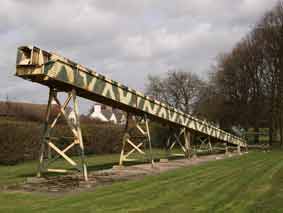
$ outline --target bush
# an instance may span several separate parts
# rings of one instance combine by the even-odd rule
[[[18,163],[27,160],[33,160],[38,158],[39,151],[43,128],[41,123],[35,122],[30,122],[2,120],[0,123],[0,164],[5,164],[9,165]],[[82,131],[86,155],[87,154],[120,153],[123,130],[120,126],[108,123],[99,123],[97,124],[82,124]],[[62,124],[57,126],[53,133],[56,136],[73,136],[67,126]],[[60,138],[56,145],[62,148],[66,146],[70,142],[64,138]],[[72,155],[77,154],[77,149],[72,148],[68,153]]]
[[[0,164],[5,164],[9,165],[18,163],[27,160],[34,160],[38,158],[40,147],[40,142],[42,138],[43,128],[42,123],[37,122],[17,120],[16,118],[12,119],[2,118],[0,121]],[[83,140],[86,154],[96,154],[119,153],[121,149],[124,126],[116,125],[111,123],[93,122],[82,122],[81,129],[82,127]],[[168,129],[157,123],[151,123],[150,128],[153,147],[164,147],[164,143],[167,138]],[[62,149],[70,143],[70,139],[61,136],[73,137],[73,135],[67,125],[61,123],[57,125],[55,129],[52,132],[52,136],[58,136],[58,141],[53,141],[57,146]],[[78,155],[78,149],[73,148],[68,151],[68,155]],[[135,132],[133,135],[139,134],[136,128],[131,128]],[[127,150],[130,147],[126,147]]]
[[[40,127],[34,123],[30,123],[18,122],[20,123],[12,122],[5,123],[1,123],[0,126],[0,164],[15,164],[24,160],[31,159],[35,159],[38,155],[39,145],[38,141],[40,141]]]
[[[83,138],[85,147],[85,150],[87,154],[91,154],[93,153],[97,154],[112,153],[117,153],[121,151],[122,140],[123,134],[123,128],[120,126],[109,123],[99,123],[101,124],[89,125],[82,125]]]

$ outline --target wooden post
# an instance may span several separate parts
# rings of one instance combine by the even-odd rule
[[[183,132],[184,136],[185,146],[186,152],[185,154],[186,158],[190,159],[188,158],[190,158],[191,146],[191,135],[190,131],[185,129],[184,134]]]
[[[48,103],[45,116],[45,120],[44,124],[43,135],[41,142],[41,144],[39,156],[39,162],[38,166],[37,177],[41,177],[42,167],[43,169],[44,154],[46,146],[46,137],[49,137],[49,132],[48,130],[50,115],[52,107],[52,103],[54,96],[56,93],[56,92],[53,88],[49,88],[49,94]],[[50,157],[50,151],[48,147],[48,157]]]
[[[80,153],[82,168],[83,173],[85,181],[89,181],[88,180],[87,168],[85,160],[84,146],[83,142],[81,129],[80,122],[79,112],[78,107],[78,103],[76,93],[76,92],[73,88],[72,92],[73,102],[74,111],[76,120],[75,121],[75,127],[77,131],[77,134],[81,153]]]
[[[122,166],[123,164],[124,156],[126,141],[128,137],[128,131],[129,119],[130,117],[128,112],[127,114],[127,118],[125,126],[124,133],[122,141],[122,147],[120,155],[119,165]]]
[[[227,155],[229,152],[228,147],[228,143],[226,141],[225,146],[225,154]]]
[[[171,152],[170,146],[170,142],[171,136],[170,134],[168,138],[167,139],[166,143],[165,147],[166,145],[165,149],[166,155],[169,156]],[[171,131],[171,128],[170,129]]]
[[[146,130],[148,139],[149,148],[151,163],[152,167],[154,166],[154,162],[152,150],[151,138],[150,133],[148,121],[148,119],[145,113],[144,117],[146,126]]]
[[[241,154],[241,149],[240,145],[237,145],[237,148],[238,154]]]
[[[211,142],[211,138],[212,137],[208,136],[208,148],[211,153],[213,150]]]

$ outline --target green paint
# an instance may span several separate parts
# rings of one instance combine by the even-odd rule
[[[59,73],[58,71],[56,78],[57,76],[57,80],[58,79],[65,82],[69,82],[67,71],[64,65],[63,64],[60,68]]]
[[[44,74],[47,75],[48,75],[48,72],[53,68],[54,64],[54,62],[52,61],[49,62],[44,65]]]
[[[58,55],[56,61],[50,61],[46,63],[44,68],[44,72],[47,76],[49,74],[53,76],[53,72],[58,75],[52,78],[57,81],[58,85],[61,82],[67,83],[75,88],[81,88],[86,90],[85,93],[82,93],[83,97],[90,99],[97,102],[96,96],[91,95],[91,92],[115,101],[110,102],[113,107],[120,107],[121,109],[126,111],[134,109],[135,110],[139,109],[141,111],[138,113],[148,113],[152,115],[151,118],[155,118],[160,120],[160,118],[166,119],[170,125],[170,123],[178,124],[182,128],[185,126],[184,122],[186,118],[187,114],[180,114],[174,107],[167,106],[166,113],[160,113],[161,107],[163,107],[159,103],[146,99],[148,98],[144,95],[139,96],[140,100],[138,105],[137,102],[137,95],[133,94],[129,102],[128,106],[120,104],[121,102],[120,94],[118,88],[122,89],[125,96],[129,93],[135,93],[135,91],[129,89],[125,86],[118,84],[119,82],[106,80],[105,76],[98,74],[94,76],[94,75],[87,73],[88,70],[81,70],[77,64],[63,58],[58,58]],[[207,127],[201,123],[202,121],[195,120],[192,129],[203,133],[212,136],[212,135],[208,133]],[[236,143],[234,138],[228,137],[228,134],[219,133],[220,130],[215,130],[221,139],[230,143]],[[89,85],[92,81],[92,79],[96,79],[96,82],[92,91],[89,91]],[[20,48],[18,53],[22,55],[22,51],[26,51],[31,50],[28,46],[24,48]],[[73,79],[73,75],[75,79],[75,82],[73,82],[69,79]],[[103,93],[105,87],[107,87],[107,91]],[[26,65],[21,65],[22,70]],[[38,81],[38,78],[34,78],[34,81]],[[149,102],[149,106],[144,104]],[[243,143],[246,142],[242,139]],[[21,77],[25,77],[23,74]],[[65,85],[63,83],[63,88]]]

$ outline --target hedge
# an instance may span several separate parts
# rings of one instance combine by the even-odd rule
[[[43,129],[42,124],[35,122],[9,121],[7,122],[0,122],[0,164],[15,164],[27,160],[33,160],[38,158],[39,150]],[[87,154],[115,153],[120,152],[123,129],[119,126],[108,123],[103,124],[94,124],[82,125],[82,131],[86,155]],[[72,136],[72,135],[69,129],[66,125],[58,125],[52,134],[57,135]],[[63,147],[70,142],[63,138],[59,138],[56,144],[60,147]],[[78,153],[77,152],[76,148],[67,153],[74,154]]]
[[[0,119],[0,164],[11,165],[27,160],[31,160],[38,159],[39,150],[43,129],[42,123],[34,122],[27,122],[16,120],[6,120]],[[82,130],[83,138],[86,154],[95,154],[116,153],[120,152],[122,143],[123,131],[124,127],[122,126],[109,123],[82,123]],[[163,127],[157,124],[153,124],[151,127],[153,146],[162,146],[161,142],[165,140],[166,135]],[[72,134],[66,125],[60,124],[56,128],[52,134],[56,136],[72,136]],[[56,145],[62,148],[67,146],[71,142],[64,138],[60,138]],[[72,149],[67,153],[73,155],[77,154],[78,149]]]

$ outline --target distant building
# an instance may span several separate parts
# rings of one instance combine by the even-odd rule
[[[67,112],[67,116],[69,120],[70,120],[72,124],[76,125],[77,123],[76,115],[74,111],[73,110],[69,110],[69,112]]]
[[[92,119],[95,119],[105,122],[109,121],[108,120],[105,116],[101,111],[101,105],[97,105],[99,104],[93,106],[93,108],[92,113],[88,116]]]
[[[120,110],[116,109],[103,105],[99,104],[95,104],[93,107],[89,116],[91,119],[95,119],[104,122],[111,122],[115,124],[118,124],[122,125],[126,123],[126,118],[125,113]]]

